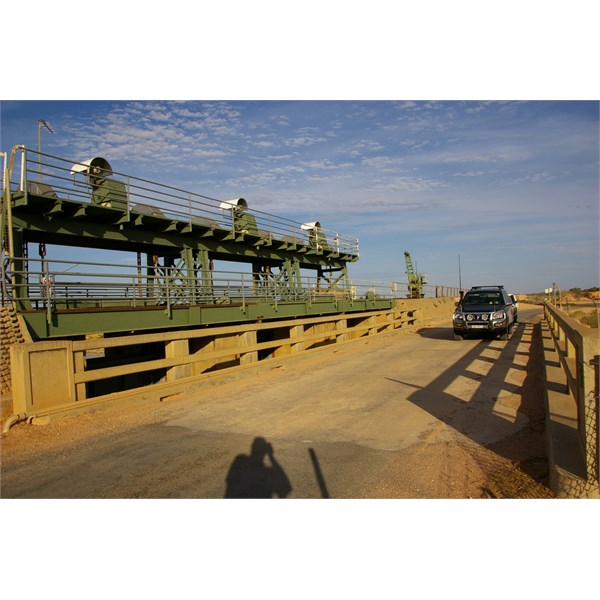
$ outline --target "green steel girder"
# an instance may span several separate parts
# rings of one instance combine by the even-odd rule
[[[312,302],[304,301],[271,303],[263,302],[222,305],[172,306],[168,310],[164,307],[148,307],[104,309],[100,311],[91,309],[59,310],[52,313],[49,323],[46,310],[22,311],[21,313],[34,340],[53,338],[72,338],[94,333],[122,333],[164,329],[171,329],[230,323],[240,323],[274,319],[381,310],[392,308],[394,304],[393,299],[367,299],[353,300],[341,299],[320,299]]]
[[[260,261],[278,266],[287,260],[298,260],[301,267],[310,269],[329,268],[341,268],[348,263],[358,260],[358,255],[340,254],[332,250],[317,250],[304,245],[281,240],[261,238],[255,235],[235,233],[224,229],[216,229],[206,225],[188,224],[150,215],[141,215],[69,200],[59,200],[28,194],[13,197],[13,229],[27,231],[27,241],[72,246],[114,250],[169,253],[179,254],[183,247],[208,251],[212,259],[241,262],[253,262]]]
[[[148,214],[140,214],[87,203],[26,193],[15,193],[12,204],[12,218],[16,259],[25,258],[17,248],[24,248],[24,242],[41,242],[66,246],[126,251],[146,254],[145,266],[138,255],[139,273],[144,268],[148,276],[146,287],[156,287],[154,305],[127,307],[106,306],[98,308],[81,304],[76,308],[60,308],[60,298],[52,309],[34,310],[25,298],[16,300],[33,339],[68,338],[94,333],[125,333],[131,331],[163,330],[226,323],[241,323],[253,321],[392,308],[393,299],[369,299],[351,300],[326,294],[310,298],[302,295],[301,268],[315,270],[319,281],[327,274],[338,272],[334,285],[342,278],[348,280],[347,263],[358,260],[358,255],[338,253],[335,249],[317,249],[303,243],[254,235],[215,226],[209,223],[188,223]],[[225,304],[195,304],[201,296],[213,299],[212,260],[251,263],[255,279],[254,285],[274,285],[281,299],[276,302],[256,299],[236,302],[234,297]],[[169,298],[163,295],[167,274],[168,266]],[[153,261],[153,255],[163,257],[163,266]],[[281,273],[273,274],[271,267],[278,267]]]

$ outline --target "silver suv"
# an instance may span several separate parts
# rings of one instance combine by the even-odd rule
[[[490,333],[498,336],[503,340],[507,340],[517,320],[517,307],[512,296],[505,291],[503,286],[478,286],[472,288],[462,297],[461,301],[456,303],[456,309],[453,316],[454,339],[461,340],[468,334],[475,334]]]

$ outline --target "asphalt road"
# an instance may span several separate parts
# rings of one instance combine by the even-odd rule
[[[199,391],[158,404],[106,409],[42,426],[17,424],[2,441],[2,475],[0,493],[3,498],[212,498],[237,497],[338,498],[428,498],[549,497],[550,491],[544,486],[545,446],[543,436],[542,370],[539,327],[541,309],[521,307],[520,321],[509,341],[482,339],[454,340],[449,320],[429,325],[416,332],[386,334],[306,355],[266,372],[209,383]]]

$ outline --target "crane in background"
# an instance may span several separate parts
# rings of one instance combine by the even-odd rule
[[[413,267],[412,260],[409,251],[404,251],[406,266],[406,273],[408,277],[408,298],[420,298],[424,297],[423,287],[427,282],[427,276],[421,273],[417,273]]]

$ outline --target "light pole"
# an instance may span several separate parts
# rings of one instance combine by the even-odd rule
[[[50,126],[46,121],[42,119],[38,119],[37,123],[38,127],[38,181],[42,182],[41,181],[41,132],[44,127],[51,133],[55,133]]]
[[[553,290],[554,301],[555,305],[562,309],[562,295],[561,290],[558,285],[557,283],[553,283],[552,292]],[[556,297],[556,292],[558,292],[558,302],[557,304]]]

